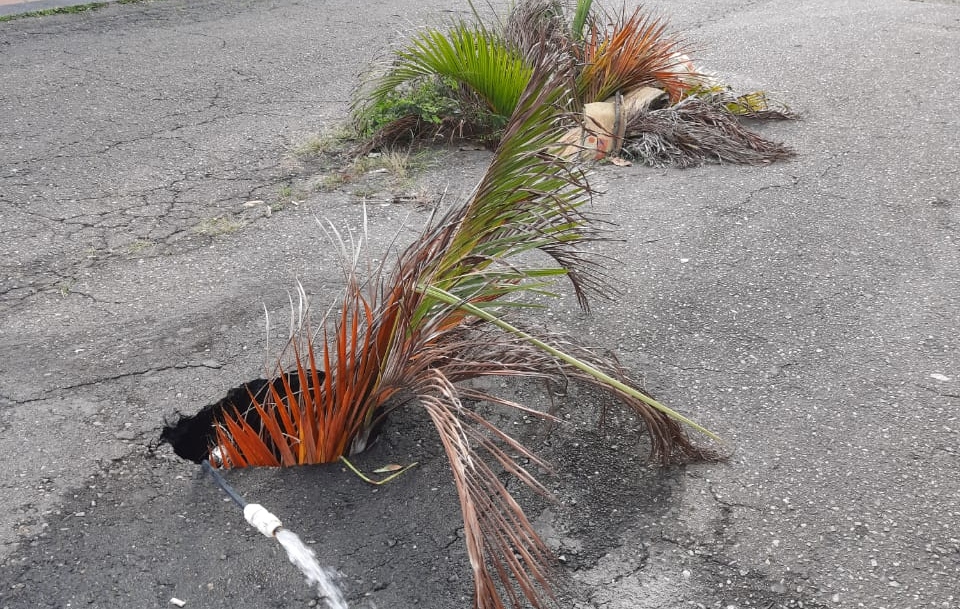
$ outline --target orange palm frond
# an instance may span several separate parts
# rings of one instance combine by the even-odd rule
[[[679,101],[687,90],[696,83],[698,75],[685,68],[684,47],[683,42],[668,34],[666,20],[644,13],[642,7],[638,7],[629,17],[621,14],[607,32],[595,24],[585,38],[580,59],[582,66],[578,79],[578,91],[583,102],[604,101],[618,92],[625,93],[642,86],[652,86],[664,88],[670,95],[672,101]]]
[[[377,318],[357,283],[350,281],[352,287],[336,318],[325,322],[318,353],[308,326],[303,326],[288,344],[294,367],[292,374],[278,374],[280,383],[272,383],[264,398],[258,401],[251,393],[251,410],[245,413],[229,409],[216,429],[216,445],[228,453],[223,465],[233,467],[311,464],[332,462],[351,452],[351,444],[370,426],[377,409],[393,392],[377,390],[384,357],[390,350],[382,347],[385,343],[384,321],[389,322],[389,316]]]
[[[215,430],[218,441],[218,446],[222,450],[221,459],[223,464],[233,467],[245,467],[252,464],[264,464],[270,466],[280,466],[270,447],[261,436],[262,431],[234,408],[233,412],[228,411],[224,413],[224,421]]]

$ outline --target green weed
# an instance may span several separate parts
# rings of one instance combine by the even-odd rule
[[[0,16],[0,22],[7,22],[19,19],[28,18],[35,18],[61,14],[73,14],[86,12],[100,9],[111,4],[107,2],[92,2],[90,3],[32,11],[17,14]],[[145,0],[117,0],[116,4],[130,4],[142,2]]]
[[[192,229],[194,233],[214,237],[226,235],[235,232],[244,226],[243,222],[231,217],[218,216],[203,219]]]
[[[392,90],[375,99],[372,104],[361,109],[356,116],[357,129],[361,137],[370,137],[380,129],[405,117],[415,117],[423,122],[439,126],[445,117],[461,114],[460,102],[453,97],[454,83],[450,79],[434,78],[411,83]]]
[[[138,239],[128,244],[126,248],[129,255],[135,255],[151,248],[157,244],[150,240]]]
[[[341,172],[336,172],[326,175],[321,178],[316,185],[316,190],[323,192],[330,192],[338,189],[350,181],[349,175]]]
[[[356,131],[349,125],[344,125],[337,129],[332,131],[312,136],[297,146],[293,150],[293,154],[298,157],[303,158],[312,158],[338,151],[349,141],[356,139],[357,135]]]

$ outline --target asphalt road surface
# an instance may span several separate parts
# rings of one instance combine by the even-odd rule
[[[796,160],[764,167],[709,166],[685,171],[599,166],[593,182],[605,192],[592,205],[618,223],[618,243],[607,244],[623,294],[583,315],[568,294],[548,321],[612,350],[659,398],[721,434],[736,449],[729,462],[660,470],[645,465],[628,425],[605,430],[575,417],[551,439],[524,431],[560,468],[556,503],[529,508],[569,573],[566,606],[617,609],[681,607],[859,607],[889,609],[960,607],[960,92],[960,6],[955,2],[885,1],[683,0],[653,3],[699,50],[697,57],[737,89],[770,89],[804,115],[802,121],[758,127],[799,151]],[[269,355],[263,310],[283,328],[289,294],[300,280],[320,311],[334,301],[341,282],[336,254],[316,217],[345,230],[361,225],[361,199],[367,197],[372,250],[420,229],[431,201],[461,197],[483,170],[487,152],[457,149],[431,159],[409,183],[321,190],[323,169],[295,157],[297,146],[343,122],[360,76],[419,27],[471,13],[465,3],[373,1],[354,8],[328,2],[160,0],[0,24],[0,607],[165,607],[173,596],[193,607],[317,606],[317,598],[274,545],[250,529],[197,467],[154,445],[165,417],[198,409],[261,372]],[[471,589],[456,501],[436,438],[414,410],[388,426],[386,437],[360,465],[416,460],[422,464],[385,488],[370,488],[339,467],[230,472],[231,483],[278,514],[337,570],[353,607],[466,607]],[[527,399],[548,399],[535,387],[518,386]]]

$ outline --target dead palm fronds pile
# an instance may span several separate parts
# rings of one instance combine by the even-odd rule
[[[770,141],[745,128],[735,115],[701,99],[690,97],[672,106],[633,113],[627,119],[622,155],[640,159],[649,165],[686,167],[699,165],[709,161],[743,164],[761,164],[792,157],[793,151],[781,144]]]
[[[637,415],[650,435],[652,456],[663,463],[711,457],[689,440],[683,424],[710,433],[634,387],[617,365],[566,336],[528,332],[506,318],[512,309],[530,303],[530,295],[548,294],[555,278],[567,278],[584,307],[590,295],[605,288],[598,266],[584,251],[587,244],[603,237],[581,208],[591,195],[583,174],[576,167],[550,153],[559,135],[569,126],[561,110],[570,93],[570,74],[555,71],[557,57],[549,54],[535,64],[490,165],[468,200],[432,221],[417,240],[399,253],[392,268],[378,267],[368,278],[358,276],[356,251],[346,252],[346,296],[314,333],[304,317],[288,346],[294,365],[289,373],[279,368],[247,411],[226,407],[212,417],[214,439],[210,448],[223,467],[276,466],[331,462],[363,449],[389,412],[420,407],[429,415],[445,450],[462,507],[465,541],[475,582],[475,608],[547,607],[554,581],[554,560],[500,476],[506,471],[538,493],[548,494],[531,467],[549,471],[549,465],[482,416],[479,404],[484,403],[551,419],[546,411],[484,392],[465,382],[480,377],[497,376],[581,382],[600,387]],[[544,266],[525,262],[533,249],[545,252],[554,263]]]
[[[504,126],[529,78],[533,61],[547,53],[555,58],[557,72],[570,76],[572,94],[562,102],[566,111],[582,114],[581,125],[562,135],[567,155],[590,159],[620,154],[654,166],[669,164],[688,166],[707,162],[756,163],[781,160],[794,154],[786,147],[761,137],[742,124],[742,118],[777,120],[797,118],[789,109],[770,102],[762,91],[735,96],[729,88],[696,67],[683,40],[669,31],[666,21],[639,7],[632,12],[615,14],[596,8],[592,0],[577,0],[571,9],[560,0],[519,0],[495,27],[486,26],[477,15],[474,23],[459,20],[446,31],[428,28],[395,54],[393,63],[375,82],[372,90],[362,90],[354,107],[355,124],[363,140],[358,153],[417,139],[469,137],[498,142]],[[622,99],[644,102],[621,104]]]

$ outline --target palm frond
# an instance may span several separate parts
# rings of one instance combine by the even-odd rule
[[[571,38],[561,0],[522,0],[513,5],[501,28],[502,37],[522,55],[531,66],[537,63],[538,58],[546,54],[552,54],[558,59],[568,60],[573,42]]]
[[[394,64],[373,88],[367,105],[384,99],[398,88],[425,78],[443,77],[464,86],[483,102],[490,113],[505,123],[515,108],[520,95],[529,80],[532,69],[518,52],[505,43],[500,37],[484,28],[461,22],[453,25],[446,33],[436,29],[428,29],[418,34],[406,48],[397,52]]]
[[[593,0],[577,0],[574,13],[571,19],[570,26],[571,35],[574,41],[579,44],[583,42],[588,25],[592,27],[593,16],[592,12]]]
[[[684,56],[683,42],[667,33],[667,21],[643,11],[639,6],[629,17],[622,13],[607,32],[597,24],[593,25],[584,40],[581,61],[583,66],[578,78],[578,92],[584,102],[603,101],[618,92],[624,93],[643,86],[657,86],[666,90],[675,102],[695,83],[697,76],[683,67],[688,61]]]
[[[794,152],[784,145],[766,139],[743,126],[736,115],[725,109],[695,98],[690,98],[668,108],[634,114],[628,118],[625,143],[623,149],[624,155],[654,166],[668,166],[689,167],[709,162],[746,164],[764,164],[793,157]]]
[[[646,422],[654,455],[662,459],[697,456],[680,423],[696,424],[628,385],[615,366],[572,344],[568,353],[506,323],[501,317],[531,293],[543,293],[552,278],[568,277],[584,307],[591,289],[602,290],[603,276],[580,246],[603,237],[580,208],[591,196],[583,173],[550,153],[565,122],[562,107],[571,94],[571,78],[545,55],[532,71],[490,166],[466,203],[447,212],[426,228],[422,236],[401,253],[389,275],[380,268],[364,283],[355,274],[356,257],[349,258],[345,296],[336,312],[327,316],[317,337],[304,324],[287,347],[295,362],[294,381],[271,382],[271,390],[247,412],[225,411],[215,437],[226,467],[327,462],[365,446],[397,395],[411,396],[430,415],[448,457],[463,511],[467,548],[475,580],[475,608],[545,607],[553,589],[553,558],[499,477],[501,471],[512,475],[538,493],[547,493],[535,476],[510,456],[517,453],[545,470],[549,467],[514,439],[488,422],[462,400],[464,396],[545,416],[549,415],[459,384],[474,377],[491,375],[580,380],[606,388]],[[555,264],[543,266],[516,261],[533,248],[547,252]]]
[[[683,430],[682,423],[716,440],[720,439],[710,431],[630,385],[630,381],[614,362],[600,357],[575,342],[563,337],[553,337],[562,344],[554,345],[515,326],[468,302],[457,302],[455,296],[434,286],[428,286],[423,289],[439,300],[457,306],[473,316],[493,324],[507,332],[518,340],[512,347],[518,354],[522,352],[525,361],[542,374],[551,369],[561,368],[567,376],[600,387],[618,398],[645,422],[648,434],[652,439],[651,456],[667,464],[678,456],[684,461],[692,459],[713,459],[712,453],[703,451],[690,442]],[[537,352],[524,349],[523,344],[534,348]],[[523,368],[514,368],[514,373],[520,373]]]
[[[443,243],[442,253],[432,262],[426,284],[436,285],[465,299],[479,300],[531,277],[527,271],[504,265],[504,260],[533,249],[544,251],[559,264],[557,271],[570,279],[582,305],[587,307],[587,291],[601,288],[598,269],[578,248],[585,243],[602,238],[595,225],[580,209],[591,195],[584,172],[549,153],[565,126],[562,110],[569,96],[570,72],[558,71],[551,55],[541,59],[531,85],[525,91],[488,169],[464,207],[453,210],[439,222],[437,235],[429,237]],[[543,277],[544,269],[537,268],[537,277]]]
[[[464,519],[464,536],[474,577],[474,607],[478,609],[502,609],[506,607],[501,591],[505,592],[512,606],[519,608],[521,596],[536,608],[544,606],[543,594],[550,595],[554,561],[549,550],[534,530],[522,509],[478,451],[482,448],[502,467],[542,493],[548,492],[485,433],[496,429],[488,424],[476,429],[461,417],[465,415],[480,423],[486,422],[463,407],[455,386],[438,370],[427,371],[415,388],[420,402],[434,423],[449,460]],[[510,446],[522,456],[534,457],[530,451],[514,442]],[[499,432],[500,439],[508,437]]]

